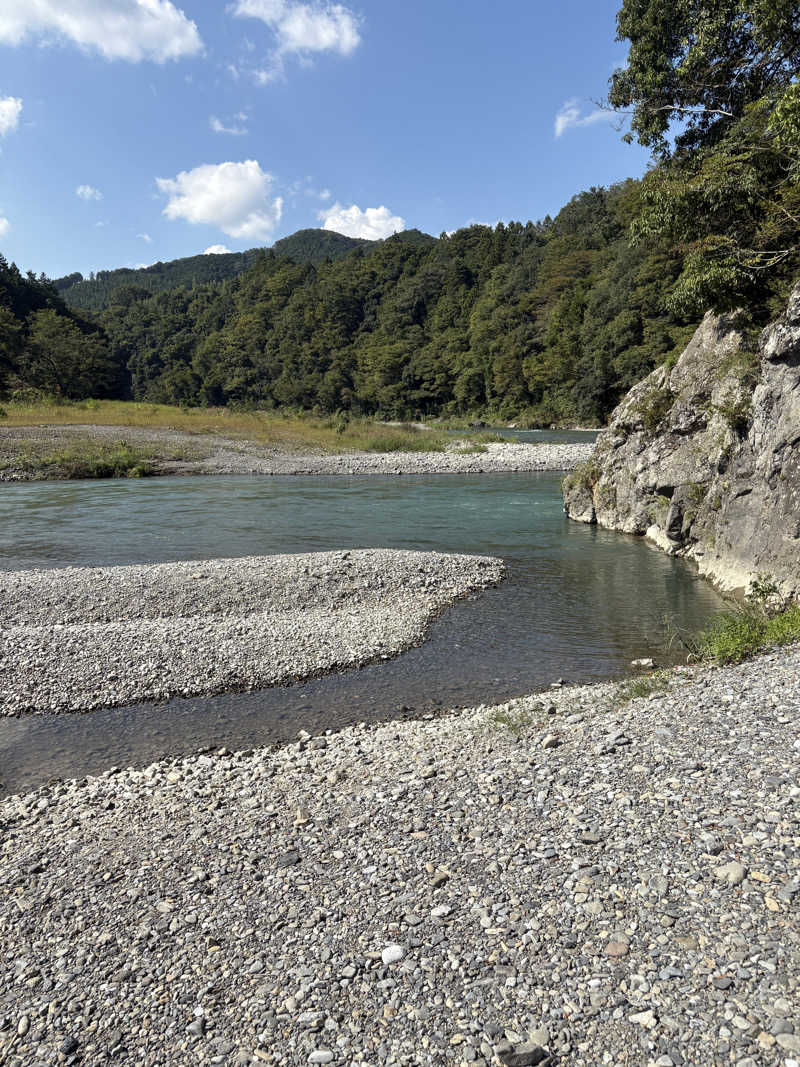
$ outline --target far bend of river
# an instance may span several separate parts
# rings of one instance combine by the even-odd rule
[[[456,605],[434,622],[423,646],[385,663],[283,688],[80,714],[0,719],[0,788],[7,792],[25,791],[54,779],[98,773],[114,765],[143,765],[165,755],[190,754],[208,746],[244,749],[293,739],[299,729],[317,732],[362,720],[377,720],[502,700],[550,686],[558,678],[577,683],[625,674],[632,659],[652,654],[663,661],[662,622],[669,615],[682,627],[697,629],[721,606],[721,599],[688,565],[649,548],[644,541],[567,521],[562,512],[559,475],[549,473],[386,477],[195,477],[0,486],[0,571],[45,566],[120,564],[375,547],[500,555],[510,567],[505,583]]]

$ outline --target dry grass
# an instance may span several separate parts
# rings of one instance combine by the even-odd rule
[[[342,416],[318,417],[270,412],[239,412],[226,409],[183,409],[160,404],[93,400],[69,403],[5,401],[0,416],[0,427],[101,425],[150,429],[169,429],[192,435],[215,436],[298,452],[312,449],[334,454],[355,451],[393,452],[400,451],[442,452],[453,439],[440,434],[406,425],[388,427],[366,419],[348,419]]]

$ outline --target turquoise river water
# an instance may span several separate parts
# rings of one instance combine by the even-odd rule
[[[566,521],[562,510],[558,476],[551,473],[388,477],[194,477],[102,482],[42,483],[3,486],[0,522],[0,571],[36,567],[118,564],[369,547],[389,547],[496,555],[509,563],[509,578],[500,586],[457,604],[432,624],[426,643],[389,662],[288,687],[259,692],[98,711],[88,714],[0,720],[0,789],[14,792],[34,788],[57,777],[80,777],[116,765],[145,764],[164,755],[191,753],[210,746],[238,749],[286,741],[302,728],[314,732],[356,721],[407,716],[504,699],[546,687],[560,677],[571,683],[624,675],[632,658],[654,655],[663,661],[663,619],[668,616],[683,628],[697,629],[722,605],[719,596],[682,561],[669,558],[637,539]]]

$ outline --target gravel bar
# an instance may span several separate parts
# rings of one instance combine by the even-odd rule
[[[525,1065],[672,1067],[794,1067],[800,1058],[800,822],[800,649],[794,647],[730,669],[686,669],[671,676],[665,692],[626,703],[614,685],[566,688],[441,720],[351,728],[270,751],[207,754],[59,785],[0,801],[0,1061],[9,1067],[63,1063],[162,1065],[206,1064]]]
[[[571,470],[589,459],[594,443],[524,443],[508,442],[487,444],[485,453],[462,452],[456,439],[447,452],[348,453],[333,455],[320,452],[299,454],[282,449],[208,435],[195,435],[172,430],[85,425],[79,426],[0,427],[0,482],[15,482],[48,478],[47,472],[27,472],[15,465],[21,452],[32,451],[45,454],[89,437],[109,443],[124,441],[131,445],[154,450],[153,461],[161,474],[329,475],[488,473]]]
[[[21,571],[0,573],[0,714],[69,712],[173,698],[258,689],[389,658],[421,642],[430,621],[453,601],[502,580],[505,564],[493,558],[391,550],[363,550],[119,567]]]

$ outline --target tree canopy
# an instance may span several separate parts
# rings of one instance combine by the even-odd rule
[[[612,75],[610,105],[631,113],[631,137],[652,148],[657,165],[644,181],[641,213],[632,230],[636,238],[650,240],[656,236],[683,247],[685,266],[672,297],[673,307],[695,312],[710,306],[722,309],[768,302],[798,270],[798,238],[800,234],[800,99],[800,4],[785,0],[678,0],[666,5],[657,0],[624,0],[618,19],[618,38],[630,42],[627,65]]]

